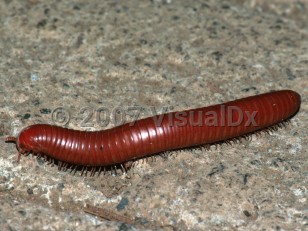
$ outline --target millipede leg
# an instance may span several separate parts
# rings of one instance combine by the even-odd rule
[[[102,170],[102,166],[100,166],[98,172],[98,176],[100,176]]]
[[[85,168],[85,166],[83,166],[81,172],[81,177],[83,175]]]
[[[122,172],[122,173],[126,173],[126,170],[123,164],[120,164]]]
[[[61,171],[61,167],[62,163],[61,161],[58,161],[58,170]]]
[[[96,167],[94,165],[91,170],[91,172],[90,176],[93,177],[95,175]]]
[[[75,175],[77,171],[78,166],[77,165],[74,167],[74,171],[73,175]]]

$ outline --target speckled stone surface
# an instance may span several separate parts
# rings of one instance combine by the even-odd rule
[[[308,230],[307,194],[308,146],[307,130],[308,56],[308,24],[307,1],[260,1],[254,0],[213,1],[156,0],[148,1],[56,1],[49,3],[38,0],[17,1],[8,0],[0,2],[0,136],[0,230],[135,230]],[[208,105],[278,89],[293,89],[302,95],[301,109],[287,126],[275,132],[238,144],[213,147],[209,151],[196,149],[170,152],[167,156],[157,157],[155,162],[140,162],[126,174],[113,175],[109,173],[96,177],[80,176],[61,171],[32,156],[22,157],[20,163],[16,163],[17,153],[15,145],[3,143],[7,135],[17,135],[22,128],[35,123],[50,123],[83,130],[94,130],[105,129],[97,118],[96,108],[109,108],[111,121],[106,128],[115,126],[130,106],[144,107],[141,117],[152,116],[150,105],[161,111],[165,106],[180,110]],[[86,204],[105,209],[116,216],[135,220],[132,224],[114,219],[102,219],[84,212]],[[61,107],[67,114],[62,114],[56,112]]]

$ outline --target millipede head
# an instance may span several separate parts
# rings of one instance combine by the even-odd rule
[[[15,143],[18,151],[18,158],[17,162],[19,162],[22,154],[27,155],[32,152],[35,151],[33,147],[35,148],[33,136],[34,138],[33,132],[35,135],[36,130],[31,128],[34,126],[30,126],[25,128],[19,133],[20,134],[16,137],[12,136],[8,136],[5,140],[5,142],[11,142]]]

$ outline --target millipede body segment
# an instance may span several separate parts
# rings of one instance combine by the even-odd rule
[[[50,158],[69,165],[86,166],[110,166],[123,163],[165,151],[200,145],[214,143],[228,140],[246,135],[281,123],[289,119],[296,114],[300,107],[301,99],[299,94],[290,90],[282,90],[240,99],[221,104],[178,112],[172,112],[143,119],[137,120],[133,125],[129,123],[109,129],[101,131],[95,131],[91,132],[74,130],[46,124],[38,124],[27,127],[21,131],[18,137],[7,137],[7,141],[15,142],[19,153],[19,159],[22,154],[33,153]]]

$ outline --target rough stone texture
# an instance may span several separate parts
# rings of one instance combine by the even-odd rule
[[[56,1],[49,3],[38,0],[16,1],[0,1],[0,102],[1,140],[0,157],[0,230],[101,230],[105,228],[112,230],[162,229],[170,230],[303,230],[308,227],[307,198],[307,159],[308,141],[307,137],[308,29],[307,1],[253,1],[236,0],[230,1],[186,1],[182,0],[122,1]],[[195,149],[171,152],[168,158],[157,157],[155,162],[140,163],[128,173],[115,176],[108,174],[97,177],[80,176],[62,172],[31,156],[23,157],[18,165],[15,146],[2,142],[5,136],[17,134],[22,128],[35,123],[53,123],[77,129],[88,130],[104,129],[90,112],[101,107],[109,108],[113,119],[107,127],[112,127],[120,121],[121,112],[127,113],[127,106],[140,106],[144,108],[142,117],[151,115],[150,106],[155,106],[159,111],[164,106],[172,106],[174,111],[203,106],[269,91],[287,88],[295,90],[302,95],[301,109],[288,126],[276,132],[234,145],[221,145],[208,151]],[[109,221],[84,213],[85,204],[104,208],[115,214],[136,220],[134,225],[114,220]],[[53,111],[62,106],[70,115],[70,122],[60,120]]]

